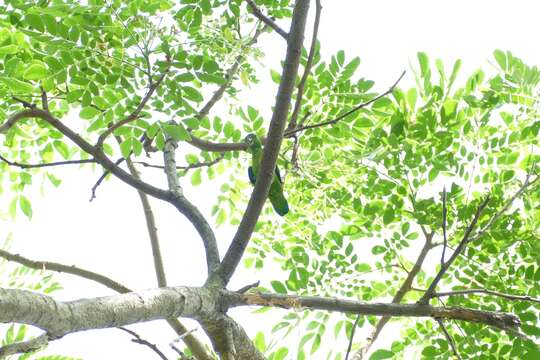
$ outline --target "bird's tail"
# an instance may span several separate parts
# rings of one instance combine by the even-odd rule
[[[270,199],[272,205],[275,211],[281,216],[282,216],[286,215],[289,211],[289,206],[287,201],[282,192],[281,192],[276,196],[272,196]]]

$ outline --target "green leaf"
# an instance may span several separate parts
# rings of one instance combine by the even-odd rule
[[[380,350],[376,350],[370,357],[369,360],[374,360],[389,359],[393,357],[394,355],[395,354],[391,351],[382,349],[378,349]]]
[[[201,171],[201,169],[196,169],[193,173],[191,177],[191,183],[193,186],[197,186],[201,184],[202,180]]]
[[[163,124],[163,128],[167,134],[177,141],[186,141],[191,139],[191,137],[189,133],[182,124],[173,125],[169,124]]]
[[[45,78],[48,74],[47,68],[42,64],[40,63],[34,63],[27,68],[23,74],[23,77],[28,80],[39,80]]]
[[[506,70],[507,68],[507,61],[506,56],[504,52],[500,50],[495,50],[493,53],[495,59],[502,70]]]
[[[286,287],[281,282],[277,281],[271,281],[271,285],[275,292],[282,294],[286,294],[287,292]]]
[[[4,55],[15,54],[18,52],[19,47],[16,45],[6,45],[0,47],[0,55]]]
[[[20,208],[25,215],[30,219],[31,219],[32,215],[32,207],[30,201],[23,195],[19,195],[19,204]]]
[[[121,153],[124,158],[130,157],[129,156],[133,148],[133,138],[130,137],[126,139],[120,144]]]
[[[83,107],[79,113],[79,116],[83,119],[91,119],[95,117],[100,114],[100,111],[93,107],[89,106],[87,107]]]
[[[33,92],[34,88],[33,85],[30,84],[26,82],[21,81],[17,79],[12,78],[8,78],[2,77],[4,78],[0,78],[9,88],[12,91],[19,94],[20,93],[29,93]]]

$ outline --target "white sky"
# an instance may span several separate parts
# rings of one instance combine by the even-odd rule
[[[489,70],[493,49],[509,50],[529,64],[540,64],[540,48],[538,44],[540,1],[466,0],[443,1],[413,0],[404,1],[392,0],[363,1],[357,0],[324,0],[320,32],[323,57],[344,49],[348,59],[358,55],[361,59],[360,75],[376,81],[376,90],[385,90],[410,63],[416,66],[416,51],[424,51],[433,59],[440,57],[449,65],[458,58],[463,59],[462,74],[479,67]],[[47,185],[45,194],[32,196],[34,215],[32,221],[27,221],[21,213],[16,222],[0,219],[0,242],[8,232],[13,233],[14,244],[10,250],[33,259],[54,261],[75,265],[105,274],[130,287],[137,289],[154,287],[156,283],[142,210],[135,191],[117,180],[107,181],[98,190],[97,199],[89,203],[90,189],[99,174],[75,167],[60,169],[64,182],[58,190]],[[192,226],[171,207],[153,201],[169,285],[200,285],[205,279],[204,255],[201,244]],[[130,338],[119,330],[109,329],[70,335],[50,345],[47,352],[82,357],[86,359],[150,359],[155,356],[143,347],[129,342]],[[110,290],[91,282],[68,276],[58,276],[65,289],[55,296],[64,300],[113,294]],[[255,105],[268,113],[276,88],[269,80],[269,71],[263,70],[259,76],[266,79],[257,87],[243,94],[241,100]],[[162,321],[132,327],[167,352],[174,335]],[[186,178],[183,184],[186,195],[208,215],[219,187],[214,183],[206,187],[192,188]],[[284,53],[283,40],[274,34],[265,34],[258,43],[268,55],[266,63],[275,70]],[[240,269],[229,288],[234,289],[268,276]],[[254,321],[252,315],[245,312],[237,317],[252,335],[262,320]],[[233,228],[217,228],[217,238],[223,254],[228,244]],[[165,181],[158,169],[144,172],[145,179],[165,188]],[[4,193],[0,200],[1,209],[7,209],[10,196]],[[390,343],[396,332],[388,331],[385,342]],[[403,84],[413,85],[410,70]]]

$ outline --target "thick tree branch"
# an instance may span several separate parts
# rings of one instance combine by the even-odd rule
[[[515,331],[520,324],[518,317],[512,314],[471,309],[459,307],[437,307],[421,304],[370,303],[366,303],[354,300],[309,296],[300,296],[263,293],[256,293],[240,294],[229,292],[226,297],[231,307],[246,305],[252,305],[274,307],[299,310],[322,310],[345,313],[367,315],[384,316],[427,317],[458,320],[484,324],[504,330],[511,330]]]
[[[187,317],[199,321],[215,342],[212,332],[221,327],[218,323],[225,321],[223,325],[231,329],[236,353],[239,359],[258,359],[262,357],[245,357],[241,355],[256,350],[243,331],[235,322],[222,313],[223,305],[230,307],[247,306],[266,306],[300,310],[323,310],[337,312],[381,316],[428,317],[438,319],[450,319],[483,324],[515,333],[519,331],[520,319],[511,314],[458,307],[437,307],[421,304],[403,304],[369,303],[344,299],[261,293],[242,294],[208,288],[184,287],[167,287],[99,298],[83,299],[67,302],[57,301],[46,295],[18,289],[0,289],[0,323],[21,323],[35,326],[45,331],[50,341],[74,332],[122,326],[153,320],[175,317]]]
[[[404,70],[396,81],[388,90],[372,99],[366,102],[361,104],[331,120],[330,120],[315,124],[302,126],[285,132],[284,137],[288,138],[299,132],[304,131],[310,129],[332,125],[340,121],[350,115],[380,99],[391,93],[400,81],[404,76],[406,72]]]
[[[53,162],[49,163],[33,164],[22,163],[11,161],[1,155],[0,156],[0,160],[1,160],[11,166],[20,167],[18,168],[25,169],[34,168],[51,167],[65,165],[79,164],[92,163],[96,163],[95,159],[88,159],[72,160]]]
[[[504,298],[510,300],[525,301],[529,301],[533,302],[540,303],[540,299],[536,298],[526,295],[516,295],[508,294],[486,289],[466,289],[464,290],[458,290],[446,292],[439,292],[433,293],[432,297],[436,298],[440,297],[453,296],[473,294],[485,294]]]
[[[250,239],[264,204],[267,197],[282,140],[293,89],[298,70],[307,15],[309,8],[309,0],[299,0],[295,3],[286,56],[273,114],[270,124],[262,159],[260,172],[246,210],[235,235],[220,267],[220,275],[224,284],[228,283],[240,261]]]
[[[275,23],[275,21],[263,14],[261,10],[258,7],[253,0],[246,0],[246,1],[252,12],[256,17],[267,25],[275,31],[282,37],[287,41],[289,36],[284,30]]]
[[[0,249],[0,257],[20,264],[33,269],[54,271],[73,275],[96,282],[117,292],[122,294],[132,292],[129,288],[103,275],[87,270],[76,267],[53,262],[43,261],[35,261],[19,255],[10,253],[4,250]],[[198,360],[213,360],[212,356],[208,355],[204,346],[195,336],[191,335],[185,337],[185,342],[195,355]],[[166,320],[178,335],[184,335],[188,330],[175,318]]]
[[[169,71],[170,67],[170,59],[167,59],[167,64],[165,69],[156,81],[149,84],[149,88],[146,94],[141,101],[135,110],[125,118],[113,124],[99,136],[96,145],[97,147],[101,148],[107,136],[111,134],[117,129],[122,126],[137,119],[151,97],[156,90],[158,88]]]
[[[473,219],[465,231],[463,237],[458,246],[452,255],[449,260],[444,263],[432,282],[431,283],[426,292],[418,302],[418,303],[422,304],[426,304],[432,296],[438,284],[448,269],[470,241],[470,237],[484,209],[487,205],[491,197],[487,196],[485,200],[480,204],[477,210]]]
[[[292,114],[289,123],[287,130],[291,130],[297,127],[297,123],[298,117],[302,104],[303,97],[305,85],[310,73],[316,49],[321,12],[322,8],[320,0],[316,0],[316,10],[313,28],[312,38],[310,48],[303,75],[298,86],[297,94]]]

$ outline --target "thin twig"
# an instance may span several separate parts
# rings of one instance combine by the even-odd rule
[[[164,360],[168,360],[166,356],[159,349],[156,345],[142,338],[139,334],[134,331],[131,330],[124,327],[118,327],[118,329],[119,329],[126,332],[134,337],[134,339],[132,339],[132,342],[143,345],[148,347],[157,354],[160,358]]]
[[[96,193],[97,189],[101,184],[110,172],[109,170],[105,170],[97,181],[91,189],[91,197],[89,201],[93,201],[96,197]],[[122,157],[115,161],[115,166],[117,166],[121,164],[121,163],[125,161],[125,158]]]
[[[447,237],[447,215],[446,190],[444,186],[443,188],[442,203],[442,220],[443,242],[443,248],[441,258],[441,267],[444,266],[446,249],[448,244]]]
[[[94,163],[98,162],[93,159],[88,159],[72,160],[53,162],[49,163],[33,164],[22,163],[11,161],[0,155],[0,159],[9,165],[18,167],[22,169],[35,168],[49,167],[65,165],[77,164]]]
[[[471,234],[475,227],[484,209],[487,205],[491,197],[487,196],[486,197],[479,206],[477,210],[473,219],[467,228],[458,246],[452,255],[449,260],[442,264],[441,268],[428,288],[426,292],[423,296],[418,302],[420,304],[427,304],[432,295],[435,291],[436,287],[446,272],[455,260],[464,249],[469,242]]]
[[[190,171],[188,170],[205,167],[210,167],[216,164],[222,160],[224,159],[224,154],[220,154],[216,159],[208,161],[195,163],[185,166],[176,166],[176,169],[179,170]],[[160,169],[166,168],[162,165],[156,165],[141,161],[134,161],[135,164],[139,164],[145,167]]]
[[[132,290],[117,282],[103,275],[71,265],[71,266],[53,262],[32,260],[17,254],[13,254],[2,249],[0,249],[0,257],[10,261],[16,262],[29,268],[41,270],[46,270],[69,274],[78,276],[101,284],[120,293],[127,293],[132,291]]]
[[[460,290],[445,292],[439,292],[433,293],[432,297],[441,297],[461,295],[472,294],[486,294],[511,300],[529,301],[533,302],[540,303],[540,299],[536,298],[526,295],[515,295],[503,293],[486,289],[468,289],[464,290]]]
[[[241,288],[236,291],[237,293],[241,293],[241,294],[245,293],[251,289],[259,286],[260,282],[261,281],[256,281],[255,283],[249,284]]]
[[[49,111],[48,99],[47,94],[43,87],[40,87],[41,93],[42,107],[45,111]]]
[[[129,115],[125,118],[113,124],[99,136],[96,145],[97,147],[101,147],[106,138],[117,129],[122,126],[137,119],[148,101],[149,101],[152,95],[162,82],[169,71],[170,70],[171,62],[169,58],[167,58],[167,65],[164,71],[156,81],[151,83],[147,92],[135,110]]]
[[[299,132],[310,129],[332,125],[336,123],[350,115],[380,99],[391,93],[400,81],[404,76],[406,72],[404,70],[396,81],[388,90],[372,99],[366,102],[359,105],[339,116],[331,120],[330,120],[315,124],[303,126],[285,132],[283,137],[287,138],[290,137]]]
[[[462,360],[462,359],[457,350],[455,343],[453,339],[447,330],[442,320],[438,318],[434,320],[436,320],[440,326],[455,356],[458,360]]]
[[[351,331],[351,334],[347,349],[345,357],[345,360],[348,360],[351,351],[355,333],[360,317],[360,315],[357,315]]]
[[[36,107],[36,105],[32,103],[28,102],[25,100],[15,96],[12,96],[12,99],[16,101],[21,103],[23,106],[24,107],[30,109],[35,109]]]
[[[260,20],[270,27],[286,40],[288,40],[289,34],[280,27],[275,22],[275,21],[263,14],[261,10],[258,7],[252,0],[246,0],[246,1],[251,9],[252,13]]]

